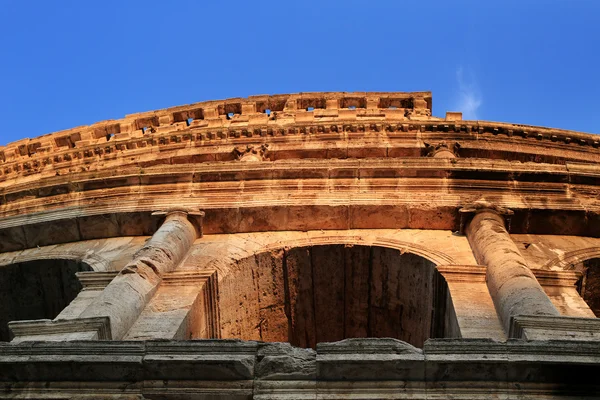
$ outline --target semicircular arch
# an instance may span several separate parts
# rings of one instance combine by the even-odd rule
[[[575,269],[576,266],[588,260],[596,258],[600,258],[600,247],[588,247],[590,248],[579,249],[562,254],[547,262],[542,268],[546,270],[556,270],[554,269],[570,270]]]

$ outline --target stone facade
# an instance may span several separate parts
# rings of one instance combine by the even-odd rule
[[[356,399],[595,398],[600,388],[593,377],[600,372],[600,248],[600,139],[596,135],[516,124],[462,120],[461,113],[449,112],[444,119],[431,116],[431,92],[405,93],[305,93],[212,101],[139,114],[12,143],[0,149],[0,399],[32,398],[37,399]]]

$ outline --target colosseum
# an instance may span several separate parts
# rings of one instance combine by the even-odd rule
[[[447,112],[445,117],[432,117],[432,93],[330,92],[248,97],[201,103],[136,114],[0,146],[0,399],[145,399],[168,400],[231,399],[492,399],[599,398],[600,388],[600,280],[600,135],[519,124],[463,120],[461,112]]]

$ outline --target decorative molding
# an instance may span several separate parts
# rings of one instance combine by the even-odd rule
[[[426,152],[428,157],[435,157],[437,153],[446,152],[451,153],[452,157],[458,157],[458,150],[460,149],[460,145],[458,142],[454,142],[454,144],[449,145],[446,141],[442,141],[435,144],[424,143]]]
[[[107,271],[99,272],[93,271],[87,272],[76,272],[76,276],[79,281],[83,287],[83,290],[99,290],[103,289],[118,275],[119,271]]]
[[[535,269],[531,269],[541,286],[547,286],[572,287],[575,287],[577,283],[582,276],[580,272],[576,271],[559,271],[553,270]]]
[[[440,272],[447,282],[486,282],[486,267],[479,265],[439,265],[435,268]]]
[[[545,146],[569,146],[575,152],[594,152],[600,145],[597,135],[558,129],[515,124],[478,121],[446,120],[431,116],[431,92],[361,93],[321,93],[254,96],[248,99],[234,99],[205,102],[130,115],[120,120],[110,120],[54,133],[31,139],[25,139],[0,147],[0,178],[38,173],[53,165],[58,167],[82,165],[92,159],[112,158],[116,154],[137,155],[141,152],[150,152],[157,147],[159,151],[190,146],[204,146],[211,143],[253,138],[263,141],[266,137],[374,132],[430,133],[444,136],[462,134],[465,139],[476,139],[480,136],[497,137],[499,142],[506,139],[530,141],[539,147],[539,141],[546,141]]]
[[[435,268],[444,276],[447,282],[486,282],[486,267],[481,265],[440,265]],[[575,287],[578,281],[581,277],[581,273],[574,271],[552,271],[540,269],[531,269],[537,280],[542,286]]]
[[[267,154],[269,144],[265,144],[259,145],[247,145],[244,147],[241,146],[235,147],[233,153],[237,160],[244,162],[268,161]]]
[[[209,281],[215,282],[216,278],[216,270],[182,270],[168,273],[163,276],[162,284],[172,286],[196,286],[201,285]]]
[[[518,315],[511,318],[509,333],[509,338],[532,340],[563,340],[600,341],[600,319],[596,318],[585,318],[558,316],[530,315]]]
[[[109,317],[91,317],[89,318],[81,318],[69,320],[50,320],[46,319],[38,320],[13,321],[8,323],[10,329],[13,333],[15,337],[29,337],[38,336],[43,337],[47,335],[60,334],[64,334],[90,332],[96,332],[99,340],[111,340],[112,338],[110,327],[110,322]]]

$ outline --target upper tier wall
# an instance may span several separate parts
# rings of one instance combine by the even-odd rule
[[[372,92],[349,93],[307,93],[267,96],[252,96],[246,99],[238,98],[219,101],[212,101],[129,115],[120,120],[109,120],[58,132],[31,139],[24,139],[0,148],[0,180],[41,171],[48,165],[67,163],[78,160],[92,161],[97,157],[119,153],[135,152],[141,148],[191,141],[215,142],[239,138],[255,138],[264,140],[271,136],[306,135],[334,132],[363,132],[367,131],[463,133],[487,134],[537,140],[540,146],[563,146],[570,151],[595,151],[600,143],[597,135],[524,125],[476,121],[462,121],[460,113],[448,113],[445,119],[431,117],[431,92],[394,93]]]

